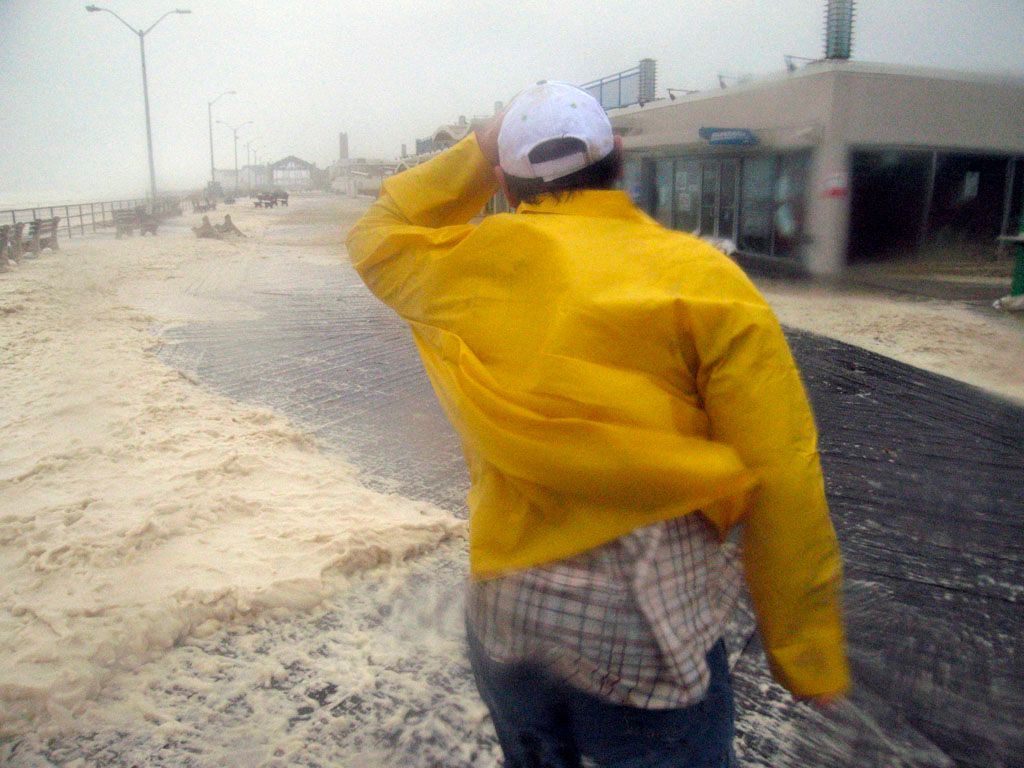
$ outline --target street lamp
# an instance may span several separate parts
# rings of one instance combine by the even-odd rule
[[[177,14],[188,14],[192,12],[188,9],[176,9],[165,13],[144,30],[134,28],[112,10],[94,5],[87,5],[86,10],[91,13],[103,11],[111,14],[129,29],[138,36],[140,45],[145,110],[147,142],[151,198],[154,205],[156,200],[155,168],[154,164],[148,91],[145,56],[144,37],[168,15]]]
[[[252,119],[237,126],[232,126],[225,122],[218,119],[217,123],[222,124],[229,128],[233,131],[234,141],[234,157],[235,179],[235,192],[237,197],[238,189],[238,154],[237,150],[238,138],[238,131],[245,126],[253,123]]]
[[[246,151],[247,183],[251,192],[253,185],[254,162],[253,157],[258,156],[258,147],[257,142],[261,137],[257,137],[245,143]]]
[[[212,106],[221,98],[226,95],[233,95],[237,93],[233,89],[222,93],[213,99],[208,101],[208,116],[209,136],[210,150],[211,172],[211,186],[216,183],[215,174],[214,151],[213,141],[212,118]]]

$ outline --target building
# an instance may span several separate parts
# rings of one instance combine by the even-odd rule
[[[301,191],[320,188],[324,184],[323,173],[315,165],[294,156],[288,156],[270,165],[270,183],[273,188],[291,191]]]
[[[224,193],[233,194],[238,187],[238,183],[240,179],[241,173],[236,174],[235,169],[224,169],[216,168],[214,174],[214,180]]]
[[[239,184],[241,189],[248,193],[255,191],[268,189],[271,187],[270,178],[270,167],[262,164],[257,165],[245,165],[239,171]]]
[[[839,59],[819,61],[791,72],[731,87],[610,111],[610,118],[626,149],[625,185],[638,203],[665,225],[716,240],[741,259],[796,272],[836,275],[848,265],[934,249],[950,248],[995,251],[997,235],[1017,231],[1024,177],[1024,79],[872,64]]]
[[[346,157],[336,162],[330,169],[331,182],[330,186],[333,191],[350,196],[368,195],[375,196],[379,193],[383,179],[393,174],[400,165],[400,161],[364,158],[350,159]]]
[[[489,117],[475,117],[470,120],[460,115],[456,123],[440,125],[429,137],[415,140],[416,156],[430,155],[451,147],[470,133],[486,123]],[[499,101],[495,105],[496,112],[501,110],[501,105]]]

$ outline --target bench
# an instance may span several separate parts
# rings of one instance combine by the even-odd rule
[[[6,263],[6,261],[19,262],[22,255],[22,235],[25,224],[22,222],[10,225],[4,225],[1,229],[7,231],[0,235],[0,264]]]
[[[160,220],[157,216],[146,212],[144,209],[138,209],[136,219],[139,230],[140,236],[144,236],[147,232],[156,237]]]
[[[57,228],[61,217],[56,217],[49,219],[37,219],[30,222],[26,233],[20,243],[23,251],[35,255],[45,248],[50,248],[55,251],[60,251],[57,239]]]
[[[205,213],[216,209],[216,201],[212,201],[207,199],[207,200],[202,201],[192,200],[193,213]]]
[[[153,214],[147,213],[144,207],[138,207],[134,210],[118,210],[113,212],[114,224],[116,228],[116,236],[118,240],[124,235],[133,236],[135,228],[139,230],[140,236],[144,236],[148,232],[156,237],[159,224],[159,218]]]
[[[6,268],[9,257],[8,255],[10,251],[9,240],[12,228],[12,225],[0,225],[0,269]],[[13,257],[9,260],[13,261]]]
[[[118,240],[123,236],[133,236],[136,225],[136,215],[134,211],[126,210],[115,210],[113,213],[113,221],[116,232],[115,236]]]

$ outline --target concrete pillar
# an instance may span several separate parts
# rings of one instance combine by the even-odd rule
[[[851,201],[849,155],[848,147],[840,141],[830,141],[825,138],[813,155],[807,193],[808,206],[805,223],[809,240],[805,247],[804,256],[806,267],[811,274],[823,276],[838,275],[845,267]]]

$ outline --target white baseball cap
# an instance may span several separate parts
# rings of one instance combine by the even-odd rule
[[[605,158],[615,148],[611,124],[603,108],[593,97],[576,86],[556,81],[542,81],[519,93],[512,101],[504,116],[498,138],[499,163],[504,173],[518,178],[539,179],[548,182],[571,174]],[[569,155],[532,163],[529,154],[543,143],[562,138],[575,138],[587,148]]]

